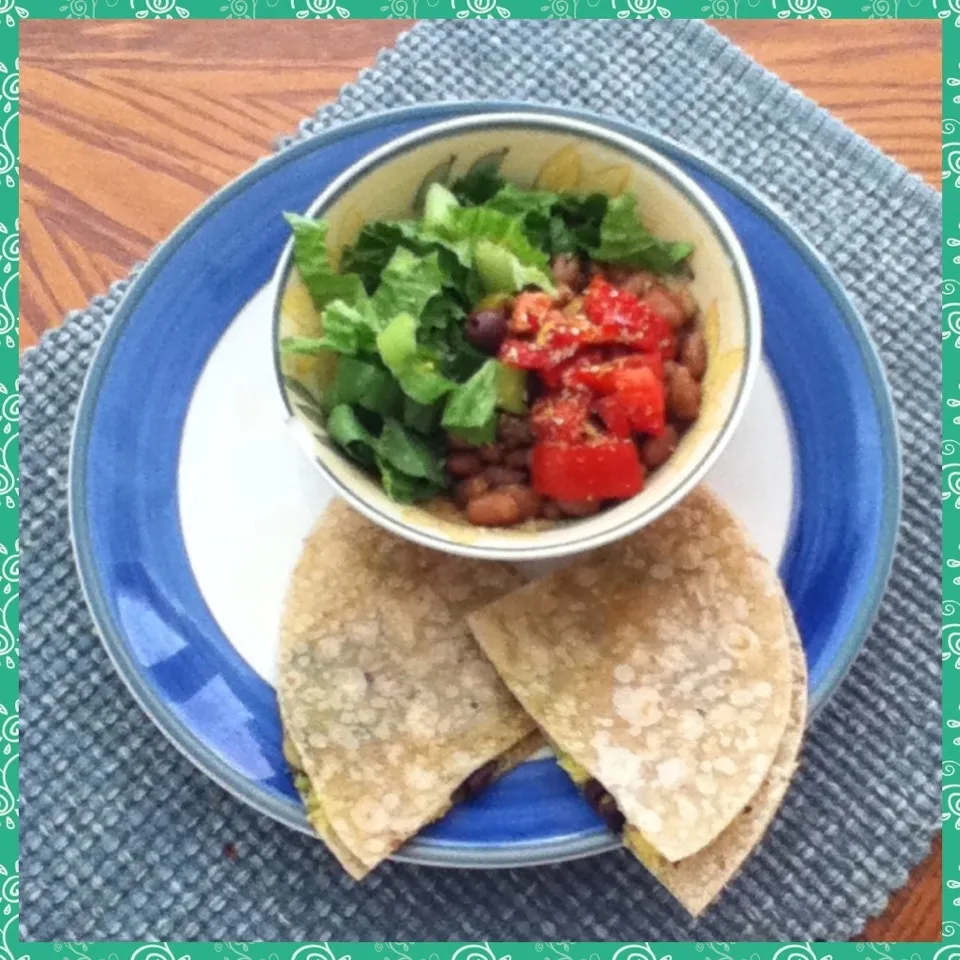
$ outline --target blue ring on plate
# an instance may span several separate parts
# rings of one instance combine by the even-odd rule
[[[792,422],[800,504],[781,568],[810,660],[811,713],[823,705],[853,661],[877,610],[892,561],[900,508],[899,450],[889,394],[878,358],[854,309],[831,271],[795,230],[738,181],[676,144],[618,122],[577,111],[522,104],[450,104],[393,110],[305,141],[262,163],[212,197],[157,250],[120,306],[92,363],[79,405],[71,456],[70,510],[75,552],[87,601],[109,654],[140,705],[174,744],[211,778],[257,809],[296,829],[309,830],[280,753],[280,727],[274,692],[233,650],[208,610],[190,569],[179,526],[176,481],[179,440],[193,387],[225,327],[271,275],[288,234],[279,209],[305,209],[331,178],[360,156],[389,139],[444,117],[467,112],[514,111],[551,112],[590,121],[645,142],[673,159],[709,193],[734,226],[754,267],[765,315],[772,318],[801,301],[810,309],[812,330],[765,325],[765,350],[776,371]],[[484,866],[542,863],[599,852],[616,843],[552,760],[525,765],[427,830],[400,857],[437,865]],[[786,362],[805,336],[813,336],[821,370]],[[550,817],[529,798],[549,787]],[[244,264],[242,256],[267,247],[261,258]],[[335,158],[338,144],[353,151],[345,160]],[[154,283],[169,268],[176,283]],[[836,405],[850,416],[837,420]],[[154,323],[130,323],[141,315]]]

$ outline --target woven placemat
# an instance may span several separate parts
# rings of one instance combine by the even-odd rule
[[[857,933],[925,854],[939,819],[940,706],[939,653],[938,342],[940,201],[938,195],[699,22],[525,22],[421,23],[282,145],[386,107],[443,99],[506,98],[578,106],[647,126],[697,149],[754,186],[792,218],[834,266],[861,310],[886,363],[899,413],[905,469],[903,529],[891,584],[869,641],[842,688],[818,718],[807,743],[802,771],[766,841],[722,899],[698,924],[689,919],[631,857],[621,852],[554,867],[482,872],[436,870],[388,863],[359,887],[348,880],[319,843],[285,829],[234,800],[192,767],[143,715],[109,664],[84,606],[69,546],[66,499],[68,442],[79,389],[98,340],[129,280],[74,315],[23,359],[22,385],[21,826],[21,934],[24,939],[425,940],[490,938],[513,940],[737,940],[846,939]]]

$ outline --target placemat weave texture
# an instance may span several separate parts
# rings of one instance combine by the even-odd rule
[[[319,843],[284,828],[236,801],[194,769],[143,715],[109,664],[85,608],[71,554],[66,503],[68,446],[77,397],[99,337],[131,280],[122,281],[24,355],[22,372],[21,831],[21,937],[34,940],[473,940],[731,940],[848,939],[876,912],[926,853],[939,820],[940,720],[939,589],[939,196],[700,22],[517,22],[421,23],[281,146],[380,109],[437,100],[504,98],[578,106],[645,126],[694,148],[752,185],[793,220],[837,271],[869,325],[889,373],[901,428],[905,480],[903,526],[891,584],[867,645],[841,689],[820,715],[805,746],[803,769],[765,842],[718,904],[697,923],[690,920],[632,858],[621,852],[570,864],[510,871],[451,871],[387,864],[361,885],[353,885]],[[235,844],[236,859],[224,855],[224,844]]]

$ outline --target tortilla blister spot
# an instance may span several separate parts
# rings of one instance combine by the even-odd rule
[[[514,764],[539,745],[534,724],[510,694],[471,637],[465,621],[466,613],[498,598],[523,582],[519,574],[503,565],[446,556],[390,536],[339,501],[329,507],[306,542],[288,591],[281,626],[278,695],[285,733],[293,745],[297,767],[307,775],[316,814],[310,821],[352,875],[371,869],[450,807],[452,795],[478,767],[507,755]]]
[[[701,487],[667,515],[633,537],[591,555],[517,591],[468,617],[472,631],[508,686],[549,737],[605,787],[627,819],[664,858],[678,862],[705,848],[729,825],[762,784],[783,734],[790,705],[789,635],[777,576],[750,545],[736,520],[712,494]]]

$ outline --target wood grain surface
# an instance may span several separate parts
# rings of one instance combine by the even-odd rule
[[[292,130],[302,117],[330,99],[410,24],[398,21],[296,22],[266,21],[125,22],[25,20],[21,26],[21,347],[27,347],[72,309],[80,308],[141,259],[204,199],[270,151],[273,135]],[[718,22],[721,30],[758,60],[934,185],[940,182],[940,23],[902,21]],[[880,917],[869,923],[861,938],[879,941],[940,940],[941,859],[939,841]]]

